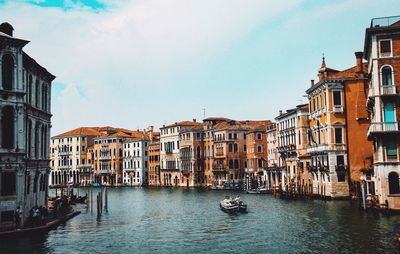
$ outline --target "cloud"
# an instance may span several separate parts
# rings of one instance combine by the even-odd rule
[[[180,76],[204,66],[214,57],[236,43],[242,38],[262,24],[297,5],[299,1],[275,1],[255,0],[250,2],[238,0],[215,0],[197,1],[175,0],[139,0],[135,1],[104,1],[104,5],[110,7],[96,13],[79,5],[67,10],[55,7],[42,7],[21,2],[8,2],[0,8],[0,16],[15,27],[15,36],[32,41],[24,50],[51,72],[57,76],[56,82],[67,85],[59,96],[53,98],[53,134],[85,124],[97,125],[102,123],[112,125],[124,125],[129,128],[133,126],[157,123],[164,120],[169,121],[168,114],[178,116],[174,111],[181,106],[176,93],[185,95],[185,83],[175,82]],[[189,111],[181,115],[190,115]]]

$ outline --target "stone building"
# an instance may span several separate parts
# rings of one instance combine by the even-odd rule
[[[400,136],[399,124],[400,114],[400,81],[400,16],[395,17],[379,18],[372,19],[370,27],[366,29],[364,49],[364,57],[368,63],[368,67],[366,71],[369,77],[368,103],[367,104],[371,121],[368,131],[368,139],[373,143],[373,163],[372,170],[365,172],[364,180],[367,182],[365,188],[367,195],[372,197],[377,202],[379,206],[387,207],[391,209],[400,210],[400,186],[399,182],[400,170],[400,156],[399,152]]]
[[[313,194],[334,198],[348,197],[350,192],[355,193],[359,191],[360,176],[365,168],[369,167],[372,153],[371,148],[366,138],[369,122],[365,109],[367,80],[364,71],[365,66],[362,62],[362,53],[356,53],[356,66],[342,71],[335,70],[327,67],[324,58],[318,75],[319,79],[318,83],[311,82],[311,86],[306,92],[309,98],[310,116],[309,146],[307,150],[311,157],[311,164],[309,168],[313,175]]]
[[[308,181],[306,168],[310,162],[309,157],[307,154],[307,137],[309,109],[307,104],[299,105],[295,108],[288,110],[284,113],[280,112],[280,115],[275,118],[276,122],[277,136],[277,150],[279,154],[280,162],[278,163],[281,167],[281,175],[282,179],[281,186],[282,190],[296,192],[304,192],[310,182]]]
[[[164,126],[160,128],[160,170],[161,182],[162,186],[171,186],[178,187],[180,186],[185,187],[186,183],[183,178],[181,170],[180,137],[180,133],[184,130],[191,127],[196,126],[201,126],[201,123],[198,123],[194,118],[193,121],[185,121],[177,122],[168,126]]]
[[[281,185],[282,165],[280,165],[281,161],[277,148],[278,146],[277,136],[276,123],[272,123],[271,125],[267,126],[266,130],[267,148],[268,149],[267,154],[267,167],[265,172],[266,174],[266,188],[270,190],[278,189]]]
[[[148,148],[150,141],[149,135],[143,134],[137,137],[128,138],[123,141],[123,184],[131,186],[138,186],[147,185],[148,169]]]
[[[66,186],[68,183],[78,185],[87,186],[91,184],[93,175],[92,162],[92,151],[88,150],[91,148],[93,149],[94,139],[103,135],[105,135],[99,131],[99,128],[93,127],[80,127],[54,136],[51,138],[50,147],[50,156],[51,162],[49,182],[49,186]]]
[[[49,160],[49,139],[51,123],[50,103],[51,99],[51,83],[55,77],[23,51],[23,47],[30,42],[13,36],[13,27],[7,23],[1,23],[0,28],[0,110],[0,230],[14,227],[14,212],[17,207],[21,208],[23,212],[21,220],[22,226],[29,215],[29,210],[34,206],[43,206],[47,208]]]
[[[195,126],[183,129],[180,133],[180,156],[181,168],[183,183],[185,183],[187,187],[199,187],[203,185],[205,180],[204,169],[204,131],[202,125],[195,125]]]

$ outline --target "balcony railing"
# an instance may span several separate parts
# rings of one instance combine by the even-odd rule
[[[399,126],[398,122],[372,122],[369,127],[368,132],[368,136],[373,134],[375,133],[377,134],[382,133],[389,133],[398,132],[399,130]]]
[[[320,144],[316,146],[311,146],[307,147],[307,152],[310,153],[314,153],[323,152],[329,150],[329,145],[327,144]]]
[[[343,110],[343,106],[338,105],[334,105],[333,108],[333,112],[336,113],[343,113],[344,109]]]
[[[399,21],[400,21],[400,16],[391,16],[387,17],[374,18],[371,20],[371,24],[370,26],[371,28],[376,27],[384,27],[389,26]]]
[[[396,90],[396,86],[394,85],[390,85],[392,86],[383,86],[380,88],[381,92],[381,95],[384,96],[393,95],[397,95]]]

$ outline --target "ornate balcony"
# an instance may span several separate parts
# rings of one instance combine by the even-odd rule
[[[311,154],[320,153],[325,152],[329,150],[329,145],[327,144],[319,144],[315,146],[311,146],[307,147],[307,152]]]
[[[396,86],[394,85],[390,85],[392,86],[384,86],[380,87],[381,92],[381,96],[399,96],[400,94],[399,95],[396,91]]]
[[[374,135],[387,134],[394,134],[399,133],[399,126],[398,122],[372,122],[369,127],[368,132],[368,137],[370,137]]]

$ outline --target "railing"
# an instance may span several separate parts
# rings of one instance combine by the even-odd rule
[[[400,16],[390,16],[386,17],[374,18],[371,20],[370,28],[377,27],[384,27],[389,26],[399,21],[400,21]]]
[[[102,174],[111,174],[112,172],[112,170],[110,169],[103,169],[99,170],[99,173]]]
[[[72,152],[70,151],[64,151],[57,153],[61,156],[72,155]]]
[[[98,158],[100,159],[98,160],[111,160],[111,156],[102,156]]]
[[[311,146],[307,147],[307,152],[310,153],[322,152],[328,150],[329,150],[329,145],[327,144],[320,144],[316,146]]]
[[[396,86],[394,85],[390,85],[392,86],[382,86],[381,89],[381,95],[397,95],[396,90]]]
[[[399,131],[399,126],[397,122],[372,122],[369,127],[368,131],[368,135],[375,133],[395,132]]]
[[[343,110],[343,106],[335,105],[333,107],[333,112],[336,113],[343,113],[344,109]]]

